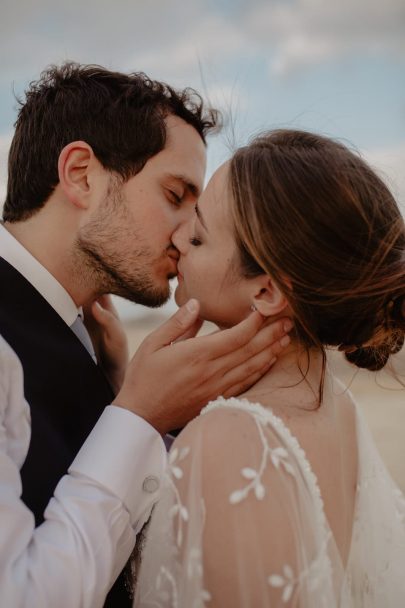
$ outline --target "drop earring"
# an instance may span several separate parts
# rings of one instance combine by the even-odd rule
[[[253,312],[257,311],[257,309],[255,305],[253,303],[250,307],[250,310]]]

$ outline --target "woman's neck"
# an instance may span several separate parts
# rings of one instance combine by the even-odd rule
[[[289,347],[278,358],[276,362],[264,376],[253,386],[240,396],[251,401],[255,401],[273,408],[287,408],[301,409],[306,411],[318,408],[319,404],[320,388],[322,379],[323,361],[322,353],[318,350],[306,351],[302,345],[293,341]]]

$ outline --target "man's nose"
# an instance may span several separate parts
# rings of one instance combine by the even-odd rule
[[[189,230],[189,224],[185,222],[180,225],[174,232],[172,236],[172,241],[175,247],[177,248],[181,255],[183,255],[187,252],[189,241],[189,236],[188,238]]]

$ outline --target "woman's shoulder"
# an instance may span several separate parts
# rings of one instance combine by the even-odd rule
[[[254,412],[243,404],[237,398],[227,399],[220,397],[204,407],[199,416],[193,419],[182,431],[175,440],[175,445],[188,445],[193,446],[202,445],[206,448],[215,449],[219,446],[223,446],[225,442],[229,446],[233,445],[247,438],[257,440],[254,436],[257,433]]]
[[[264,504],[271,495],[278,496],[278,501],[289,500],[293,494],[297,503],[313,505],[314,518],[323,529],[325,525],[321,498],[318,485],[304,452],[297,441],[283,421],[266,408],[259,404],[236,398],[226,399],[220,398],[208,404],[199,417],[193,420],[178,436],[172,447],[169,462],[172,467],[181,461],[185,478],[202,479],[207,486],[219,488],[230,504],[245,503],[245,499],[253,498]]]
[[[244,431],[244,435],[249,430],[257,430],[258,426],[279,429],[283,426],[280,420],[269,409],[258,403],[254,403],[244,399],[234,397],[230,398],[219,397],[210,402],[204,407],[199,415],[185,427],[179,436],[194,436],[206,433],[208,430],[210,435],[214,432],[226,432],[227,437],[236,436],[230,433],[232,432]]]
[[[226,459],[236,463],[255,453],[261,458],[266,453],[277,469],[279,464],[283,464],[282,470],[290,472],[306,466],[306,459],[296,439],[291,433],[285,423],[269,409],[258,403],[253,403],[245,399],[220,397],[210,403],[202,410],[201,414],[186,426],[176,439],[174,446],[181,449],[187,448],[192,451],[202,450],[209,459],[220,456],[222,460]]]

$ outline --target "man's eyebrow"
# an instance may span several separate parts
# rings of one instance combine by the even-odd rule
[[[181,181],[185,187],[187,189],[196,197],[200,196],[200,191],[199,187],[194,184],[187,176],[180,174],[168,174],[167,177],[178,181]]]
[[[195,210],[196,214],[204,229],[208,232],[208,230],[207,226],[203,217],[200,209],[198,205],[198,203],[196,203],[195,206]]]

